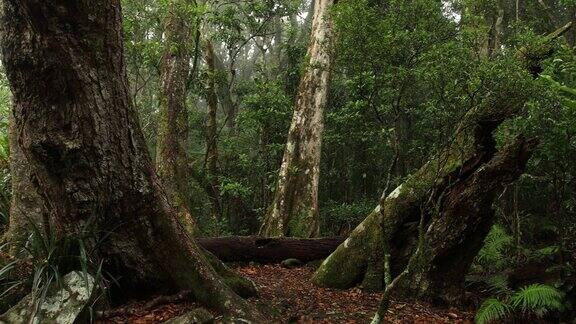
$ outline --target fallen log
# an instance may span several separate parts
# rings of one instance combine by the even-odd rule
[[[330,255],[345,239],[345,237],[337,237],[310,239],[288,238],[267,238],[255,236],[228,236],[230,237],[196,238],[197,243],[202,247],[213,254],[221,260],[225,262],[241,262],[278,263],[284,260],[292,258],[305,262],[322,259]]]

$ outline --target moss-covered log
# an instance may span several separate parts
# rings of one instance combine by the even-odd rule
[[[292,258],[305,262],[327,258],[345,239],[340,237],[309,239],[287,238],[269,238],[253,236],[231,236],[227,237],[205,238],[196,238],[197,244],[216,256],[221,260],[225,262],[247,262],[252,261],[260,263],[279,263],[284,260]]]

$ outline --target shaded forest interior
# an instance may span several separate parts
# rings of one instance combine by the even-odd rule
[[[279,0],[224,1],[220,0],[112,0],[68,1],[4,0],[0,9],[0,323],[293,323],[411,323],[571,322],[576,316],[576,22],[576,0]]]

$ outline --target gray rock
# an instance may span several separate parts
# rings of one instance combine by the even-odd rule
[[[184,314],[180,316],[176,317],[164,322],[164,324],[208,324],[214,322],[214,316],[204,308],[197,308]]]
[[[77,321],[80,316],[85,315],[83,311],[91,300],[94,293],[94,278],[88,274],[85,278],[84,273],[75,271],[68,274],[63,277],[59,285],[55,283],[50,287],[45,297],[41,300],[37,299],[36,303],[41,302],[37,307],[33,307],[33,296],[30,294],[25,297],[17,304],[0,317],[0,323],[32,323],[37,324],[41,323],[72,324]]]
[[[284,260],[280,263],[282,267],[290,269],[302,266],[304,264],[299,260],[294,258],[291,258]]]

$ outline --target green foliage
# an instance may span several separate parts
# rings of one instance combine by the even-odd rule
[[[511,317],[518,316],[527,316],[532,315],[540,318],[550,311],[561,311],[563,307],[564,294],[552,286],[541,284],[534,284],[524,287],[513,293],[498,299],[496,298],[489,298],[484,301],[477,312],[475,319],[476,323],[481,324],[491,323]]]
[[[506,304],[495,298],[489,298],[484,301],[481,305],[475,317],[476,324],[486,324],[505,318],[509,311],[509,306]]]
[[[92,275],[95,279],[98,287],[104,289],[114,278],[108,275],[106,279],[102,272],[102,260],[98,257],[97,252],[100,244],[109,235],[96,235],[96,229],[88,224],[80,228],[77,234],[59,235],[54,227],[42,228],[30,221],[26,229],[30,233],[20,252],[16,254],[17,258],[6,264],[0,270],[0,296],[8,295],[14,290],[21,287],[29,289],[32,296],[32,305],[37,308],[32,311],[37,312],[49,289],[55,285],[59,285],[63,276],[74,270],[82,272],[88,286],[88,274]],[[21,245],[16,242],[8,242],[12,244]]]
[[[489,286],[489,291],[492,295],[497,296],[503,296],[507,295],[511,293],[511,291],[508,285],[508,280],[506,276],[501,274],[498,274],[488,277],[487,281],[486,281]]]
[[[238,86],[238,90],[241,100],[241,110],[237,119],[237,126],[243,132],[235,133],[223,133],[220,139],[221,154],[226,157],[221,163],[221,168],[225,176],[221,177],[222,194],[231,197],[236,196],[240,197],[245,201],[253,201],[252,209],[257,210],[259,217],[263,214],[271,198],[284,148],[285,140],[292,112],[292,104],[279,81],[270,81],[263,78],[255,78],[254,82],[244,82]]]
[[[502,226],[496,223],[491,229],[484,241],[484,245],[476,257],[475,262],[480,265],[485,269],[491,272],[494,272],[498,270],[502,270],[509,262],[509,257],[507,253],[511,250],[513,239],[511,235],[507,233],[506,229]]]
[[[533,284],[522,288],[511,296],[510,300],[510,304],[513,308],[521,310],[523,312],[532,312],[541,318],[547,311],[554,310],[562,310],[563,306],[563,293],[551,286],[540,284]]]
[[[332,235],[344,233],[348,233],[372,211],[374,207],[373,201],[367,199],[365,200],[361,200],[350,203],[340,203],[336,201],[329,200],[322,205],[320,209],[320,213],[321,229],[326,233],[321,233],[324,235]]]
[[[248,197],[251,193],[250,188],[245,186],[241,183],[228,178],[221,178],[220,191],[221,195],[228,195],[240,197],[244,198]]]

